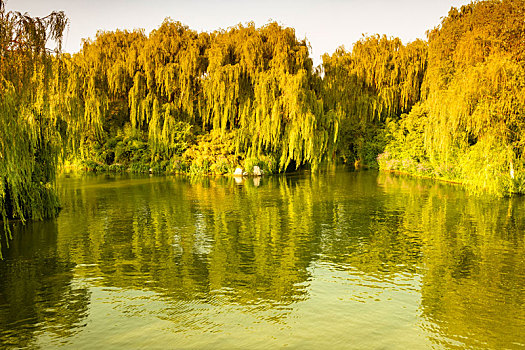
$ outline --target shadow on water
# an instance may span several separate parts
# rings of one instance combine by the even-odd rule
[[[472,197],[460,187],[432,181],[372,172],[349,172],[337,170],[318,175],[296,174],[260,178],[198,177],[74,177],[62,179],[59,188],[64,208],[57,220],[14,228],[15,238],[4,262],[0,262],[0,336],[5,344],[25,346],[44,331],[66,339],[74,336],[90,312],[90,293],[104,291],[153,292],[179,311],[172,316],[165,310],[154,310],[164,320],[180,322],[182,307],[219,308],[233,305],[262,318],[293,327],[290,316],[309,300],[317,300],[313,313],[323,314],[324,305],[319,300],[318,282],[340,275],[323,293],[334,293],[335,283],[344,284],[351,295],[349,300],[330,310],[326,325],[337,330],[338,309],[360,303],[372,306],[381,291],[415,294],[415,326],[432,344],[444,346],[514,347],[525,344],[524,325],[525,264],[524,260],[525,204],[523,198],[503,199]],[[188,313],[186,329],[205,330],[218,322],[204,316],[202,309],[199,314]],[[319,333],[329,331],[318,321]],[[403,321],[392,319],[391,328]]]

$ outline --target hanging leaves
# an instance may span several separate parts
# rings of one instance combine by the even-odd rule
[[[84,134],[76,134],[74,124],[70,129],[72,138],[96,141],[112,121],[111,105],[125,99],[129,109],[129,123],[136,130],[143,131],[148,140],[153,158],[171,158],[174,153],[180,153],[182,145],[189,146],[187,136],[193,132],[217,132],[233,142],[235,151],[240,157],[270,155],[281,160],[280,167],[282,171],[293,161],[298,166],[307,163],[316,167],[335,141],[335,137],[325,137],[334,133],[334,122],[325,118],[322,99],[319,92],[312,89],[314,76],[306,42],[297,40],[293,29],[280,27],[275,22],[256,29],[253,23],[211,33],[198,33],[177,22],[168,19],[146,38],[142,32],[99,32],[95,40],[85,42],[83,50],[72,58],[72,64],[67,66],[77,78],[69,82],[67,91],[74,91],[76,86],[80,85],[78,100],[82,100],[83,108],[77,111],[84,114],[71,118],[91,126]],[[231,140],[230,132],[236,136]]]
[[[52,187],[55,173],[60,136],[56,127],[60,117],[52,112],[54,103],[50,86],[53,78],[53,65],[55,58],[46,46],[50,40],[57,43],[56,53],[60,51],[62,33],[68,22],[63,12],[55,12],[41,18],[15,12],[5,12],[4,0],[0,0],[0,184],[0,215],[3,221],[5,231],[9,236],[8,219],[42,219],[55,215],[58,210],[58,201]]]
[[[374,143],[370,135],[375,133],[388,118],[395,118],[401,114],[409,111],[414,104],[420,100],[421,88],[427,64],[427,44],[420,40],[405,45],[397,38],[376,35],[363,38],[354,45],[352,51],[348,52],[343,48],[339,48],[332,56],[324,55],[323,60],[324,77],[323,82],[323,98],[325,102],[325,108],[331,111],[340,121],[342,127],[340,132],[341,136],[338,148],[339,155],[348,160],[357,160],[361,162],[362,158],[373,157],[366,162],[374,161],[375,155],[365,151],[367,144]]]
[[[414,111],[403,118],[402,125],[423,123],[426,127],[422,130],[412,131],[410,127],[394,138],[387,148],[387,153],[396,149],[394,157],[403,158],[431,175],[463,182],[478,190],[487,190],[499,194],[506,194],[514,192],[524,192],[524,165],[525,99],[525,4],[525,0],[506,0],[502,1],[478,1],[457,9],[453,7],[440,25],[428,32],[428,66],[422,87],[422,108],[425,112]],[[396,147],[404,137],[408,139],[419,138],[412,144],[423,145],[424,154],[414,159],[411,155],[410,146]],[[415,172],[408,165],[400,170]]]

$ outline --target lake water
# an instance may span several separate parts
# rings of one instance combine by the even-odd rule
[[[55,220],[13,226],[14,239],[0,264],[0,348],[144,349],[264,349],[280,347],[311,349],[525,348],[525,198],[499,199],[472,196],[456,185],[370,171],[354,172],[337,169],[313,176],[308,173],[239,180],[223,177],[137,177],[108,175],[60,178],[58,187],[64,209]]]

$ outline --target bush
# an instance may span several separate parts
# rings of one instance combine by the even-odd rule
[[[121,173],[126,171],[126,166],[125,166],[121,164],[113,164],[108,167],[108,171],[117,173]]]
[[[260,156],[258,157],[249,157],[244,160],[244,171],[248,172],[249,174],[253,174],[253,167],[257,166],[266,174],[272,174],[278,172],[278,163],[273,157],[269,156]]]

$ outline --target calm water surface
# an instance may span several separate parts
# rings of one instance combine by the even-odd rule
[[[307,174],[244,179],[240,184],[232,178],[207,178],[90,176],[60,179],[58,186],[64,208],[56,220],[13,226],[14,239],[0,264],[0,348],[143,349],[187,348],[248,349],[284,347],[306,349],[525,348],[525,198],[500,199],[469,196],[461,187],[389,174],[338,170],[314,176]]]

